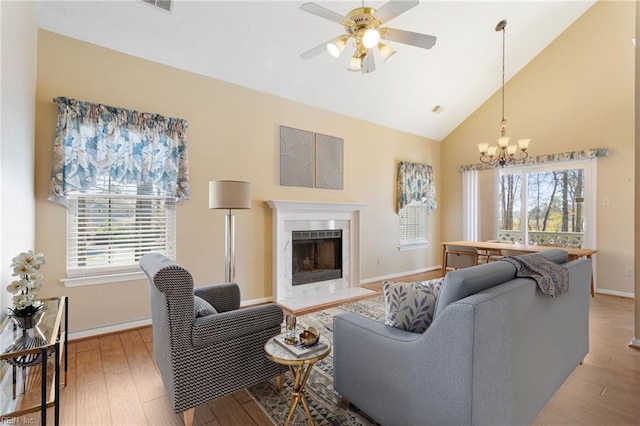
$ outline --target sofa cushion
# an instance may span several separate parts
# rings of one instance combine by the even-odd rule
[[[217,313],[216,309],[208,302],[202,298],[198,296],[194,296],[194,315],[196,318],[206,316]]]
[[[422,282],[414,282],[410,283],[385,281],[383,284],[383,290],[386,308],[386,315],[385,324],[411,332],[420,333],[424,332],[432,322],[436,301],[439,291],[444,279],[439,277],[438,279]]]

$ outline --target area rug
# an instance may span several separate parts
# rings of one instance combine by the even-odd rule
[[[339,396],[333,389],[333,353],[314,365],[306,386],[306,395],[310,410],[316,425],[367,426],[375,424],[354,407],[344,405],[341,401]],[[333,342],[333,317],[340,313],[350,311],[375,319],[385,317],[385,307],[383,297],[378,296],[373,298],[338,306],[298,317],[298,324],[302,327],[315,327],[323,335]],[[277,391],[273,380],[263,382],[249,388],[249,392],[275,424],[283,425],[288,413],[291,399],[292,379],[287,372],[282,392]],[[309,425],[303,409],[299,403],[290,425]]]

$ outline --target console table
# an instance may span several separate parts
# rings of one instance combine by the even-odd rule
[[[39,324],[31,329],[20,329],[9,316],[0,323],[0,418],[12,418],[39,411],[41,412],[41,425],[46,425],[47,416],[46,411],[48,407],[54,407],[54,424],[59,425],[60,404],[60,364],[64,363],[64,386],[67,382],[68,358],[67,350],[68,298],[64,296],[58,298],[40,299],[44,304],[44,314]],[[31,374],[39,374],[40,387],[31,385]]]

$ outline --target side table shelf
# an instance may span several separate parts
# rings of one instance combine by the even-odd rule
[[[60,409],[59,405],[61,380],[60,365],[64,365],[62,385],[67,385],[68,356],[67,350],[68,334],[68,298],[64,296],[43,300],[45,312],[38,326],[28,330],[24,330],[16,326],[11,318],[7,317],[0,324],[0,418],[12,418],[41,411],[41,425],[45,426],[47,421],[47,407],[54,407],[54,424],[59,425]]]

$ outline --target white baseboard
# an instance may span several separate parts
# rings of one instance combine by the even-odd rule
[[[122,323],[89,329],[71,332],[69,334],[69,340],[83,339],[93,337],[100,335],[124,331],[127,330],[151,325],[151,318]],[[241,301],[241,307],[257,305],[273,302],[272,296],[263,298]]]
[[[387,280],[410,275],[418,274],[422,273],[441,269],[441,266],[433,266],[431,267],[423,268],[411,271],[406,271],[399,273],[382,276],[364,279],[360,281],[360,284],[366,284],[379,281]]]
[[[240,307],[244,307],[263,304],[274,302],[273,297],[263,297],[265,298],[254,299],[245,301],[241,301]]]
[[[634,298],[634,293],[623,292],[611,290],[603,289],[596,289],[596,295],[598,294],[602,294],[616,296],[628,298]]]
[[[135,328],[151,325],[151,318],[139,320],[129,322],[111,325],[95,328],[84,330],[69,332],[69,340],[74,340],[87,338],[105,334],[113,333]]]
[[[636,349],[640,349],[640,339],[636,338],[633,338],[629,344],[629,346]]]

